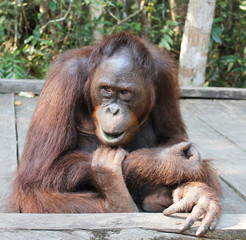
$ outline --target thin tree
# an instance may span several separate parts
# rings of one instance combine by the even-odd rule
[[[169,1],[170,7],[170,9],[171,17],[174,23],[175,22],[178,20],[176,18],[178,14],[177,13],[177,7],[176,0],[171,0]],[[176,36],[180,33],[180,29],[178,24],[174,29],[175,35]]]
[[[181,45],[180,57],[179,62],[179,79],[180,85],[187,86],[203,86],[205,81],[205,73],[207,58],[208,47],[209,43],[210,37],[214,14],[216,0],[190,0],[189,2],[187,15],[185,25],[183,37]]]
[[[100,1],[96,0],[98,1],[92,1],[90,5],[91,17],[92,21],[94,21],[100,18],[103,13],[103,7]],[[103,24],[99,24],[95,27],[97,28],[93,30],[93,35],[95,40],[98,41],[102,39],[103,37]]]

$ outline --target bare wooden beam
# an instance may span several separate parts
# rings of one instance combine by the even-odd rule
[[[212,87],[181,87],[181,97],[184,98],[198,98],[217,99],[246,99],[246,89],[240,88],[232,88]]]
[[[219,99],[246,99],[246,89],[240,88],[229,88],[209,87],[181,87],[181,98],[196,98]],[[33,80],[23,79],[19,80],[9,79],[0,79],[0,93],[18,93],[22,91],[31,92],[36,93],[34,94],[39,94],[44,86],[45,80]]]
[[[20,79],[22,80],[16,79],[0,79],[0,93],[18,93],[22,91],[28,92],[32,92],[36,94],[39,94],[44,86],[45,80],[38,80]]]
[[[174,239],[194,239],[195,232],[199,224],[197,221],[191,229],[184,232],[184,234],[179,233],[178,229],[185,220],[188,214],[176,214],[172,217],[167,217],[160,213],[125,213],[91,214],[1,214],[0,216],[0,235],[7,236],[12,234],[12,239],[25,239],[19,237],[24,236],[28,239],[36,233],[42,234],[50,236],[50,232],[56,231],[56,235],[60,233],[69,232],[67,236],[64,235],[62,239],[71,239],[71,235],[76,234],[81,237],[86,233],[88,234],[85,239],[103,239],[99,236],[95,237],[95,232],[107,234],[107,239],[131,239],[134,230],[134,236],[143,235],[142,239],[166,238],[164,236],[170,236]],[[246,214],[224,214],[221,218],[219,223],[215,231],[206,233],[205,238],[208,239],[246,239]]]

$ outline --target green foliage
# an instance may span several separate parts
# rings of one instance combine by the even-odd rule
[[[159,47],[163,47],[168,50],[170,50],[173,45],[174,30],[173,32],[172,27],[172,26],[176,26],[177,24],[177,23],[170,20],[169,19],[163,29],[161,29],[161,32],[163,36],[161,39],[160,44],[159,42]]]
[[[94,33],[95,29],[104,36],[119,31],[129,31],[148,39],[160,47],[168,50],[178,59],[184,24],[189,0],[176,0],[176,9],[171,9],[169,0],[147,0],[143,1],[133,0],[73,0],[70,6],[70,0],[0,0],[0,78],[30,78],[43,79],[47,74],[51,61],[59,54],[68,49],[77,48],[81,46],[92,44],[96,41]],[[223,86],[246,87],[245,74],[246,65],[245,61],[246,51],[246,1],[217,0],[215,16],[211,36],[206,77],[206,85],[213,86]],[[92,6],[104,9],[101,14],[95,16],[95,10]],[[143,7],[140,3],[144,3]]]
[[[125,7],[123,1],[97,0],[74,0],[69,11],[70,1],[66,0],[39,0],[35,1],[27,0],[2,0],[0,3],[0,54],[1,59],[0,66],[0,77],[9,78],[38,78],[42,79],[46,76],[50,62],[59,54],[65,50],[91,44],[95,41],[93,34],[93,30],[98,30],[101,34],[106,35],[119,31],[130,31],[140,36],[149,38],[155,43],[169,50],[173,45],[173,23],[169,20],[163,17],[167,12],[169,15],[169,6],[167,1],[153,0],[146,1],[142,11],[135,14],[140,8],[138,1],[128,0]],[[97,18],[91,8],[92,4],[103,7],[103,13]],[[123,10],[126,6],[125,14],[129,16],[133,14],[127,21],[123,22]],[[65,14],[68,14],[64,19]]]
[[[212,86],[241,87],[246,87],[246,50],[245,52],[246,44],[246,7],[246,1],[217,0],[216,4],[216,8],[211,37],[210,45],[210,49],[208,57],[208,64],[206,76],[207,81],[206,85]]]
[[[213,23],[211,35],[213,41],[220,44],[222,43],[221,37],[222,33],[222,29],[220,25],[220,24],[223,20],[223,18],[219,17],[217,18],[215,18]]]
[[[26,77],[25,73],[26,74],[23,62],[24,62],[23,58],[24,57],[20,56],[20,51],[17,50],[10,54],[9,54],[5,52],[1,58],[0,59],[0,67],[1,65],[0,72],[0,77],[3,78],[12,78],[21,79]]]

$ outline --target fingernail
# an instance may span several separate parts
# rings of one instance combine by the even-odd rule
[[[163,211],[163,213],[166,217],[167,216],[170,214],[166,211]]]
[[[163,214],[166,216],[168,216],[172,214],[172,212],[168,209],[167,209],[163,211]]]
[[[201,229],[203,230],[198,229],[196,233],[196,236],[200,236],[206,233],[207,229]]]

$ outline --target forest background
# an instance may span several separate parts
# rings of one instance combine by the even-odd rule
[[[92,44],[104,36],[119,31],[129,31],[152,42],[169,51],[174,58],[179,59],[180,49],[189,0],[150,0],[146,1],[130,0],[75,0],[71,1],[65,0],[0,0],[0,78],[31,79],[45,79],[51,62],[56,56],[66,50]],[[235,87],[246,88],[246,1],[238,0],[217,0],[210,40],[205,80],[204,86],[229,87]]]

